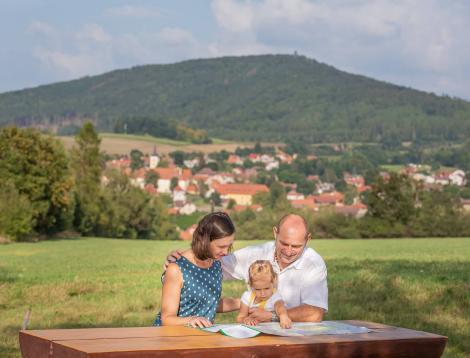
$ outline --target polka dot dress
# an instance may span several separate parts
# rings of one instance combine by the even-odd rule
[[[178,312],[178,317],[198,316],[205,317],[214,323],[216,311],[221,294],[222,286],[222,273],[220,261],[215,261],[210,268],[200,268],[182,256],[176,262],[182,272],[183,278],[183,285],[180,296],[180,304]],[[159,312],[154,323],[155,326],[159,326],[162,324]]]

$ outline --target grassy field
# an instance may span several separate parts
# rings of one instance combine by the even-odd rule
[[[30,329],[90,327],[150,326],[159,307],[161,285],[160,280],[162,262],[167,252],[176,247],[185,247],[189,243],[100,239],[88,238],[5,245],[0,245],[0,357],[20,357],[16,338],[26,310],[31,307]],[[357,319],[373,321],[441,334],[450,337],[444,357],[470,357],[470,239],[450,239],[352,240],[315,240],[311,245],[326,259],[329,275],[329,302],[330,308],[326,320]],[[224,284],[224,294],[238,296],[244,289],[243,282],[229,282]],[[233,314],[218,315],[218,321],[227,322],[233,319]],[[251,243],[239,241],[236,246],[240,247]]]
[[[102,140],[101,145],[101,150],[109,154],[129,154],[132,149],[137,149],[146,154],[152,153],[155,145],[159,154],[166,154],[178,150],[186,152],[198,152],[209,153],[224,150],[234,152],[237,147],[252,147],[255,143],[245,142],[233,142],[214,138],[212,144],[194,144],[187,142],[155,137],[147,135],[130,135],[110,133],[98,133]],[[75,143],[73,136],[60,136],[59,138],[67,149],[70,149]]]

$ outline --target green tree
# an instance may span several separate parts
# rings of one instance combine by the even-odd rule
[[[68,166],[68,161],[62,144],[52,137],[43,135],[35,129],[21,129],[14,127],[0,129],[0,187],[13,186],[18,194],[19,205],[26,207],[26,198],[31,207],[33,230],[39,233],[49,233],[61,230],[69,226],[72,209],[72,202],[71,189],[73,184]],[[9,193],[10,198],[14,198],[16,194]]]
[[[406,176],[401,174],[391,173],[389,180],[385,181],[382,177],[379,177],[368,196],[368,215],[372,217],[388,221],[390,223],[400,223],[405,224],[415,215],[419,190],[415,182]]]
[[[99,200],[99,204],[101,209],[95,232],[100,236],[129,238],[132,239],[157,239],[161,240],[174,239],[177,237],[174,225],[171,224],[166,213],[166,208],[159,198],[153,197],[149,195],[144,191],[131,185],[129,179],[118,171],[114,170],[106,173],[108,179],[108,183],[103,189],[103,194]]]
[[[185,158],[185,153],[182,151],[174,151],[170,153],[169,154],[172,159],[173,157],[174,164],[179,166],[183,166]]]
[[[171,177],[170,186],[170,190],[173,191],[176,187],[177,186],[179,181],[177,177],[173,177],[172,179]]]
[[[259,141],[257,142],[256,143],[254,147],[254,153],[261,154],[262,154],[263,150],[262,149],[261,143]]]
[[[227,205],[227,209],[231,210],[232,209],[235,207],[236,203],[237,202],[233,199],[230,199]]]
[[[75,227],[82,233],[86,235],[94,233],[100,215],[101,209],[99,203],[102,194],[100,185],[103,166],[102,155],[100,152],[100,145],[101,141],[92,123],[88,122],[83,125],[75,139],[76,144],[71,151],[71,160],[75,183],[75,187],[76,205],[74,223]]]
[[[351,205],[355,202],[354,201],[358,196],[358,192],[356,187],[351,185],[348,185],[346,188],[345,192],[344,190],[344,203],[347,205]]]
[[[284,188],[281,183],[277,182],[273,182],[270,187],[270,207],[273,208],[277,206],[283,205],[287,203],[286,193]]]
[[[143,167],[144,165],[143,154],[140,150],[136,149],[132,149],[130,153],[130,157],[131,161],[130,166],[131,170],[134,171]]]
[[[25,238],[32,233],[35,225],[34,212],[32,205],[26,196],[19,193],[12,182],[6,182],[0,188],[0,235],[7,237],[12,240],[19,241]]]
[[[214,204],[213,205],[217,206],[221,206],[222,202],[221,198],[219,193],[215,192],[213,192],[210,196],[210,202]]]
[[[159,173],[153,170],[150,170],[145,173],[145,184],[150,184],[154,186],[156,188],[158,187]]]

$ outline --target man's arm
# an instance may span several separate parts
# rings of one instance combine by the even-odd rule
[[[325,310],[322,308],[317,307],[306,304],[302,304],[302,305],[288,309],[287,312],[292,321],[299,322],[322,322]]]
[[[302,305],[287,309],[287,313],[290,318],[293,322],[322,322],[325,309],[306,304],[302,304]],[[249,317],[257,320],[260,322],[267,322],[271,321],[272,313],[263,309],[259,308],[252,308],[249,312]]]

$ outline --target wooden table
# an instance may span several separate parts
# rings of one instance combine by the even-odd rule
[[[249,339],[237,339],[224,336],[218,333],[210,333],[195,329],[184,327],[101,328],[87,329],[28,330],[19,332],[21,351],[24,358],[132,358],[137,357],[144,358],[169,356],[174,357],[220,357],[224,358],[235,357],[360,357],[404,357],[429,358],[440,357],[446,345],[447,337],[429,333],[362,321],[342,321],[346,323],[369,327],[373,332],[362,334],[340,335],[322,335],[302,337],[283,337],[262,335]]]

